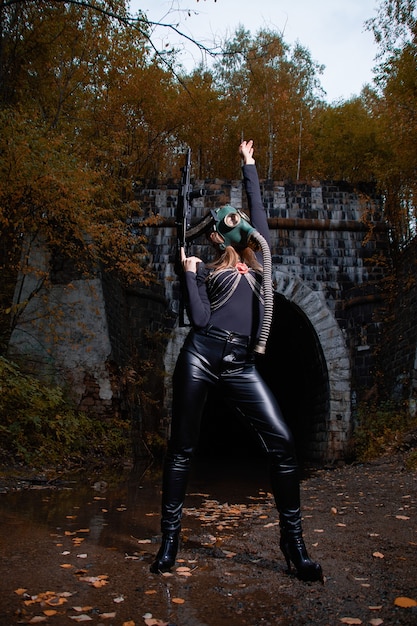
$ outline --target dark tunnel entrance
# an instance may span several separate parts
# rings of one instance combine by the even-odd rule
[[[301,310],[282,296],[275,294],[274,316],[266,354],[259,357],[258,367],[279,402],[284,415],[294,434],[300,464],[310,461],[321,461],[325,454],[326,431],[329,409],[329,385],[327,368],[322,350],[313,326]],[[221,399],[212,394],[209,398],[203,418],[199,447],[197,453],[198,458],[214,457],[254,458],[261,455],[262,451],[251,433],[229,407],[225,406]]]

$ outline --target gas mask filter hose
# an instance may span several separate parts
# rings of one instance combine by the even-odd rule
[[[253,231],[250,235],[259,245],[261,249],[263,258],[263,272],[262,281],[264,304],[264,313],[262,326],[258,341],[254,349],[255,352],[259,354],[265,354],[266,349],[266,345],[269,335],[272,322],[274,297],[273,299],[272,274],[272,259],[270,249],[268,243],[262,235],[256,231]]]

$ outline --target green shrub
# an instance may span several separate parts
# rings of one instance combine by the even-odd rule
[[[167,440],[158,433],[152,432],[145,432],[143,436],[143,440],[152,457],[157,460],[162,460],[165,455],[167,447]]]
[[[413,450],[407,454],[405,460],[405,466],[407,470],[412,471],[416,471],[417,469],[417,450]]]
[[[395,405],[394,403],[387,402],[377,406],[366,404],[362,405],[359,410],[357,424],[353,436],[353,446],[356,459],[360,461],[367,461],[378,457],[386,453],[398,449],[402,442],[404,434],[412,428],[417,426],[417,422],[416,418],[411,417],[405,407]]]
[[[104,420],[100,418],[91,418],[84,413],[76,410],[65,400],[63,390],[58,387],[47,386],[32,376],[24,375],[16,365],[0,356],[0,448],[3,458],[10,462],[18,462],[38,467],[46,465],[66,465],[96,456],[113,457],[130,453],[130,424],[122,420]]]

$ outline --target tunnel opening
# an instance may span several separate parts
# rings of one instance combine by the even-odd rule
[[[266,354],[258,357],[258,368],[277,399],[287,422],[293,433],[300,465],[323,460],[325,453],[330,400],[328,374],[325,359],[316,333],[312,325],[301,309],[279,294],[275,294],[274,315]],[[204,459],[208,457],[232,457],[236,459],[253,459],[264,454],[259,444],[246,424],[233,409],[225,405],[221,398],[213,391],[208,399],[203,416],[199,446],[197,450],[197,458]]]

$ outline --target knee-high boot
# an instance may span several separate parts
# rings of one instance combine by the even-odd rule
[[[301,514],[300,505],[300,493],[298,471],[296,466],[274,468],[272,472],[272,488],[280,520],[280,546],[287,563],[288,571],[292,572],[292,563],[295,568],[297,577],[304,581],[323,581],[323,575],[321,566],[309,558],[302,534]]]
[[[169,571],[174,564],[179,546],[179,536],[181,528],[181,521],[183,505],[185,497],[188,480],[190,465],[190,456],[168,452],[165,461],[164,466],[162,488],[162,502],[161,523],[162,539],[161,546],[150,568],[152,573],[161,573]]]

